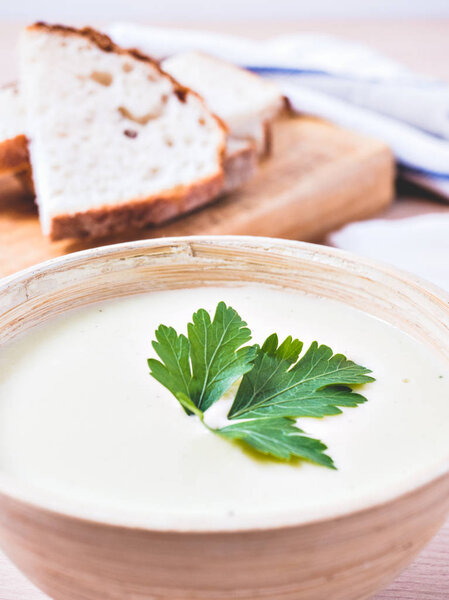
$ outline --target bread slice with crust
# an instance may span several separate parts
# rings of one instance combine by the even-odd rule
[[[24,110],[20,106],[19,89],[18,84],[11,84],[0,89],[0,176],[18,175],[22,176],[22,183],[26,192],[34,195],[34,190],[26,136],[22,133],[26,130]],[[225,183],[222,190],[223,194],[232,192],[240,187],[253,176],[257,168],[257,152],[255,144],[250,140],[241,140],[228,136],[225,153],[224,164]]]
[[[132,227],[161,222],[196,208],[219,195],[224,185],[223,164],[226,140],[226,128],[220,120],[210,112],[201,97],[161,70],[157,63],[136,51],[123,50],[105,36],[90,28],[80,29],[37,23],[24,31],[21,41],[20,81],[26,115],[26,127],[37,202],[43,231],[54,239],[69,237],[102,236]]]
[[[0,88],[0,176],[9,175],[15,175],[21,173],[29,168],[29,160],[27,142],[24,132],[24,114],[19,99],[19,92],[17,84],[11,84]]]
[[[210,109],[224,121],[233,137],[252,141],[256,145],[259,155],[264,156],[270,154],[271,123],[285,106],[285,100],[277,86],[272,82],[221,59],[196,51],[190,51],[171,56],[161,62],[162,68],[183,84],[196,90],[205,100]]]
[[[257,168],[257,154],[264,155],[268,153],[270,148],[271,126],[267,118],[270,113],[269,106],[274,106],[273,98],[280,98],[277,91],[273,94],[272,86],[261,85],[260,78],[250,74],[249,81],[245,73],[246,90],[250,85],[254,92],[264,90],[263,99],[264,110],[260,109],[260,104],[255,106],[256,113],[249,117],[245,127],[237,127],[236,132],[240,137],[228,136],[224,161],[225,182],[222,193],[228,193],[237,189],[253,176]],[[24,111],[21,107],[18,84],[11,84],[0,89],[0,176],[5,175],[27,173],[28,191],[33,192],[32,180],[26,138],[24,134],[26,128]],[[210,97],[218,94],[216,78],[212,66],[225,61],[209,60],[199,53],[191,52],[167,60],[167,64],[179,65],[187,63],[187,70],[194,69],[198,62],[206,66],[201,72],[203,93]],[[232,102],[231,119],[231,127],[234,122],[232,115],[238,113],[241,100],[234,98]],[[227,70],[231,73],[241,73],[241,69],[228,64]],[[259,119],[261,112],[265,121]],[[229,85],[223,81],[224,86]]]

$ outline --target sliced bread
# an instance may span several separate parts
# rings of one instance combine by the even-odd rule
[[[24,132],[24,116],[21,105],[19,101],[19,93],[17,84],[11,84],[0,89],[0,176],[9,175],[15,175],[28,169],[29,165],[27,142]]]
[[[137,52],[120,49],[107,37],[89,28],[81,30],[38,23],[28,28],[22,36],[20,74],[34,184],[43,231],[54,239],[68,237],[101,236],[132,227],[161,222],[188,211],[213,199],[222,191],[224,183],[223,162],[227,132],[222,122],[209,111],[201,97],[163,72],[155,62]]]
[[[270,124],[283,108],[285,104],[284,98],[275,84],[233,64],[200,52],[191,51],[174,55],[161,62],[162,68],[183,84],[196,90],[205,100],[210,109],[226,123],[232,136],[237,138],[253,140],[261,156],[270,152]]]
[[[24,133],[26,129],[25,115],[20,103],[19,90],[18,84],[12,84],[0,89],[0,177],[4,175],[19,175],[23,176],[22,184],[28,193],[34,193],[29,156],[26,137]],[[253,176],[257,168],[257,152],[255,144],[249,140],[243,140],[228,136],[225,151],[224,166],[225,182],[221,193],[228,193],[240,187]]]

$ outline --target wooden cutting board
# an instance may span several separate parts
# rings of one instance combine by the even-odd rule
[[[16,181],[0,181],[0,277],[53,257],[94,246],[159,236],[202,234],[242,234],[289,238],[313,241],[319,240],[328,232],[350,221],[372,216],[389,204],[393,196],[394,165],[390,150],[380,142],[363,137],[318,120],[303,117],[293,117],[278,122],[273,129],[273,155],[261,164],[255,177],[240,190],[192,214],[164,226],[131,232],[121,236],[93,241],[68,241],[52,243],[42,236],[35,207],[29,198],[24,197]]]

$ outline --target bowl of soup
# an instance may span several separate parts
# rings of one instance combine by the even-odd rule
[[[284,600],[360,600],[371,597],[408,564],[442,524],[449,511],[449,304],[443,292],[386,266],[323,246],[265,238],[199,236],[148,240],[100,248],[58,258],[0,281],[0,547],[35,584],[56,600],[138,599],[209,600],[247,599]],[[330,416],[297,420],[308,434],[325,441],[336,468],[329,469],[306,460],[269,460],[211,433],[183,409],[169,391],[148,373],[147,358],[156,357],[150,341],[161,322],[181,331],[200,307],[212,314],[219,301],[233,307],[251,327],[253,341],[259,345],[272,333],[300,338],[307,348],[315,339],[370,369],[376,380],[361,387],[367,402]]]

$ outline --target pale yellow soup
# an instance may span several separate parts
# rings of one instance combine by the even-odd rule
[[[104,302],[62,316],[21,336],[0,350],[0,477],[3,485],[46,506],[85,517],[161,529],[204,530],[278,526],[329,517],[366,507],[403,493],[445,470],[449,463],[449,376],[447,367],[425,347],[391,325],[335,301],[279,289],[250,285],[241,287],[215,287],[156,292]],[[193,417],[187,416],[173,396],[149,375],[146,359],[155,355],[150,343],[160,322],[184,332],[193,312],[202,306],[212,312],[220,299],[235,308],[253,331],[253,341],[259,343],[275,330],[281,338],[291,334],[308,344],[316,339],[372,370],[377,381],[362,388],[368,402],[356,408],[345,408],[343,414],[322,419],[302,418],[298,424],[309,434],[324,441],[337,467],[336,471],[304,462],[293,465],[255,458],[236,445],[209,432]],[[209,420],[215,424],[224,418],[230,399],[218,402],[210,411]]]

